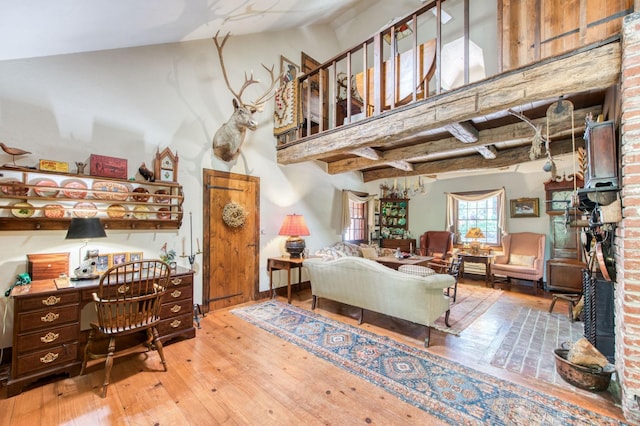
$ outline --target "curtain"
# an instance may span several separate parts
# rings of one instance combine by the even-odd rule
[[[349,201],[360,204],[363,203],[368,203],[367,219],[368,221],[368,229],[372,229],[374,225],[374,211],[375,207],[374,203],[369,203],[368,202],[372,200],[377,196],[376,194],[370,195],[360,196],[349,190],[343,190],[342,211],[342,223],[341,236],[350,225],[350,218]]]
[[[455,231],[455,224],[457,220],[457,208],[456,203],[458,200],[467,201],[478,201],[497,196],[498,200],[497,206],[498,212],[498,226],[503,234],[507,233],[506,224],[506,192],[504,188],[482,193],[471,194],[447,193],[446,227],[446,230],[453,232]]]

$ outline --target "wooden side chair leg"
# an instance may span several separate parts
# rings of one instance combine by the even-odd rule
[[[105,376],[102,391],[102,397],[105,398],[107,394],[107,388],[110,382],[110,377],[111,371],[113,364],[113,360],[115,349],[115,337],[111,337],[109,341],[107,357],[105,363]]]
[[[86,346],[85,345],[83,360],[80,375],[84,375],[86,367],[88,360],[90,356],[90,350],[93,340],[95,332],[96,331],[92,328],[89,334]]]
[[[446,311],[445,318],[445,324],[447,327],[451,327],[450,323],[449,322],[450,313],[450,309]]]
[[[364,313],[364,308],[360,308],[360,314],[358,322],[359,326],[360,325],[363,323]]]
[[[430,335],[431,331],[431,327],[429,326],[427,326],[426,329],[426,335],[425,340],[424,347],[427,348],[429,347]]]
[[[160,356],[163,367],[165,372],[168,371],[168,368],[166,360],[164,356],[163,348],[163,344],[159,338],[159,334],[156,327],[152,327],[153,341],[153,343]]]

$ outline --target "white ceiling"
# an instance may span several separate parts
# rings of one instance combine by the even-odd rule
[[[281,30],[310,25],[325,24],[337,26],[380,0],[0,0],[0,60],[16,59],[147,45],[210,38],[219,30],[223,34],[230,32],[235,35]]]

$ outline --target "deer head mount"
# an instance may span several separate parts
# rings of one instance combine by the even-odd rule
[[[245,72],[245,81],[238,92],[234,91],[229,82],[223,58],[222,49],[231,33],[227,33],[220,43],[218,40],[219,30],[213,38],[217,49],[224,79],[227,86],[234,98],[232,102],[234,107],[234,111],[229,120],[220,127],[216,132],[213,139],[213,151],[216,156],[226,162],[234,161],[239,155],[241,146],[244,140],[247,129],[254,130],[257,128],[257,123],[253,118],[254,113],[262,110],[266,102],[274,96],[274,89],[276,84],[279,79],[275,78],[273,71],[274,65],[270,69],[263,64],[260,65],[270,74],[271,82],[269,89],[252,103],[243,103],[242,96],[246,88],[253,84],[259,83],[261,81],[254,79],[253,70],[249,78]]]

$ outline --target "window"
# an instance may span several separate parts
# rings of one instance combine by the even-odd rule
[[[506,232],[504,225],[505,211],[505,198],[504,189],[499,190],[475,192],[471,193],[454,193],[448,194],[448,216],[447,221],[449,228],[456,234],[456,243],[469,243],[475,240],[471,238],[466,238],[467,231],[472,228],[480,228],[485,237],[477,240],[482,244],[495,245],[501,244],[502,233]]]
[[[343,241],[354,243],[364,243],[368,242],[367,220],[368,202],[356,202],[350,199],[348,200],[349,218],[349,222],[348,226],[345,230],[343,237]],[[368,194],[357,194],[365,197]]]

